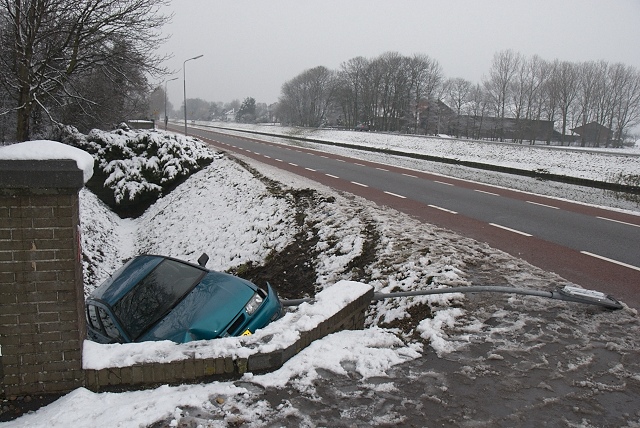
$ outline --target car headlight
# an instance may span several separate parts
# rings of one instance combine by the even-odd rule
[[[263,299],[259,294],[255,293],[251,299],[246,305],[245,307],[245,311],[250,315],[251,315],[259,308],[263,301]]]

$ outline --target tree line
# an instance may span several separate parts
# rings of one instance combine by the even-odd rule
[[[516,141],[557,140],[563,143],[570,140],[569,130],[594,123],[611,131],[594,143],[618,144],[626,138],[628,130],[640,122],[640,73],[636,68],[619,63],[610,64],[604,61],[571,62],[558,60],[548,61],[537,56],[527,57],[512,50],[504,50],[494,54],[490,70],[479,84],[460,78],[446,78],[438,61],[426,55],[404,56],[396,52],[388,52],[372,59],[357,57],[342,63],[338,71],[319,66],[305,71],[282,85],[278,111],[281,119],[293,125],[316,127],[328,124],[353,128],[362,123],[378,131],[420,133],[444,133],[461,137]],[[581,145],[591,144],[582,133]]]
[[[237,99],[227,102],[211,102],[198,98],[191,98],[187,99],[187,120],[206,121],[221,121],[232,120],[243,123],[261,123],[272,122],[275,111],[275,106],[261,102],[257,102],[253,97],[246,97],[242,102]],[[151,96],[150,104],[153,118],[157,120],[161,117],[160,109],[164,104],[164,89],[159,86],[154,91]],[[168,115],[177,118],[184,118],[184,103],[175,111],[171,103],[167,101],[167,106]]]
[[[150,87],[149,80],[167,73],[162,64],[166,58],[153,53],[164,38],[160,33],[162,26],[171,18],[160,14],[160,9],[168,4],[169,0],[0,0],[0,136],[2,140],[24,141],[35,135],[41,134],[53,124],[72,124],[82,131],[97,127],[111,127],[126,119],[148,115]]]

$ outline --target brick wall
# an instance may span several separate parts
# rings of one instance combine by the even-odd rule
[[[96,391],[152,387],[161,384],[175,384],[236,378],[247,372],[261,373],[278,369],[288,360],[316,340],[343,329],[360,329],[364,328],[365,314],[373,296],[373,289],[360,283],[353,300],[323,317],[314,328],[302,327],[294,323],[285,327],[300,334],[296,339],[279,343],[277,348],[267,353],[257,352],[241,358],[231,354],[212,358],[188,358],[162,363],[142,363],[129,366],[97,369],[83,369],[83,346],[86,333],[80,240],[78,192],[84,184],[82,171],[78,169],[75,161],[38,161],[0,160],[0,343],[2,356],[0,360],[0,396],[40,393],[65,393],[83,385]],[[267,340],[257,334],[249,338]]]
[[[82,266],[79,262],[79,206],[78,193],[83,184],[83,174],[74,161],[5,161],[0,161],[0,339],[2,357],[2,394],[7,395],[66,392],[84,384],[84,375],[82,368],[82,341],[85,335]]]
[[[114,391],[155,387],[164,384],[179,384],[238,378],[247,372],[262,373],[277,370],[287,361],[312,343],[313,341],[342,330],[363,329],[365,320],[365,313],[371,303],[373,288],[364,288],[360,296],[325,318],[314,327],[309,329],[297,324],[294,317],[290,323],[278,326],[274,324],[265,328],[295,330],[300,332],[299,338],[289,343],[281,343],[278,348],[267,353],[256,352],[246,357],[236,357],[231,353],[213,358],[199,357],[191,357],[173,361],[135,364],[124,367],[112,367],[86,370],[86,387],[94,391]],[[253,337],[257,343],[265,340],[258,330],[255,335],[244,338],[247,348],[251,348]],[[270,331],[265,333],[267,337],[274,334]]]

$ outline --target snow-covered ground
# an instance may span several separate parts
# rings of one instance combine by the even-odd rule
[[[565,176],[635,185],[640,184],[640,144],[618,149],[567,147],[490,142],[462,141],[444,137],[432,137],[289,127],[274,125],[260,125],[212,122],[199,122],[202,127],[222,127],[228,129],[220,132],[245,135],[233,129],[307,138],[355,145],[383,147],[397,151],[415,152],[430,156],[503,166],[518,169],[539,171]],[[427,161],[323,144],[288,140],[284,138],[261,136],[260,138],[287,144],[293,144],[380,163],[392,163],[398,166],[475,181],[502,187],[626,211],[640,214],[640,202],[637,195],[625,199],[613,192],[588,188],[551,181],[544,181],[526,177],[471,168],[445,163]]]
[[[263,132],[354,145],[379,148],[411,153],[419,153],[438,157],[503,166],[532,171],[543,171],[553,174],[604,181],[612,181],[621,176],[636,176],[640,174],[640,146],[617,148],[567,147],[508,143],[454,139],[444,136],[438,137],[345,131],[340,130],[303,128],[216,122],[199,122],[203,126],[215,126],[233,129]]]
[[[197,385],[163,386],[153,390],[97,394],[81,388],[37,411],[1,425],[9,427],[160,426],[369,426],[373,425],[506,426],[640,426],[640,325],[637,312],[629,308],[613,312],[573,304],[521,296],[448,295],[379,301],[371,308],[364,331],[337,333],[314,343],[272,374],[246,375],[241,380]],[[225,270],[249,261],[259,262],[288,243],[296,232],[293,202],[270,191],[263,182],[233,160],[222,157],[162,198],[140,218],[123,220],[112,214],[90,191],[81,191],[81,209],[84,253],[96,268],[93,282],[87,284],[87,293],[131,256],[141,252],[159,253],[195,261],[202,251],[210,254],[209,268]],[[565,283],[562,279],[484,244],[415,220],[397,212],[246,158],[246,162],[261,174],[280,183],[282,189],[314,189],[318,195],[306,214],[318,234],[316,269],[318,291],[332,286],[345,278],[348,264],[362,253],[370,226],[377,230],[376,257],[369,267],[368,284],[381,292],[459,285],[504,285],[549,290]],[[606,177],[605,172],[620,167],[623,174],[639,174],[638,160],[606,156],[583,168],[585,177]],[[552,156],[526,150],[526,164],[552,172],[577,170],[571,161],[549,163]],[[154,360],[166,358],[177,345],[161,343],[147,349],[135,348],[139,359]],[[85,365],[96,365],[102,357],[111,364],[121,364],[128,354],[104,349],[103,355],[89,351]],[[423,308],[432,314],[419,321],[413,333],[407,334],[395,325]],[[480,145],[471,151],[488,154],[507,145]],[[341,132],[341,139],[353,142],[364,134]],[[396,146],[395,138],[416,138],[385,136],[385,144]],[[220,346],[215,341],[202,346]],[[496,161],[490,154],[485,162]]]

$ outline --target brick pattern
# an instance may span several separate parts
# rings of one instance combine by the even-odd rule
[[[82,341],[85,335],[84,314],[84,299],[82,283],[82,265],[79,261],[79,210],[78,189],[9,189],[5,187],[0,193],[0,321],[1,362],[3,379],[1,395],[66,392],[84,384],[84,375],[82,368]]]
[[[236,378],[247,372],[259,373],[275,370],[315,340],[344,329],[360,329],[364,328],[365,314],[373,295],[372,289],[311,330],[301,332],[300,338],[293,344],[266,354],[254,354],[246,358],[229,357],[192,359],[163,363],[141,364],[127,367],[96,370],[82,370],[82,346],[86,333],[80,240],[78,191],[82,186],[82,171],[75,168],[75,161],[58,161],[0,162],[0,364],[0,396],[40,393],[65,393],[83,385],[95,391],[147,388],[163,384],[177,384]]]
[[[276,350],[266,354],[254,354],[246,358],[221,357],[217,358],[195,358],[165,363],[147,363],[118,368],[109,368],[98,370],[86,370],[86,387],[96,392],[150,388],[165,384],[179,384],[239,378],[246,372],[261,373],[277,370],[288,360],[315,341],[335,332],[348,329],[364,329],[365,313],[370,304],[373,294],[373,289],[346,306],[341,310],[321,323],[314,329],[301,332],[301,337],[293,344],[285,348]]]

